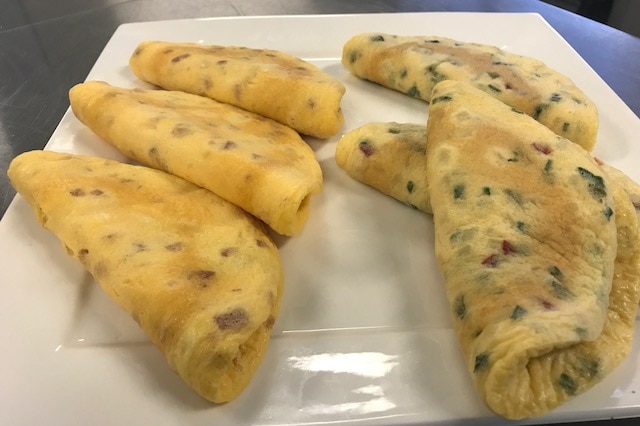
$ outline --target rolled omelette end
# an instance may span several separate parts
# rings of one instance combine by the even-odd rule
[[[109,297],[133,318],[164,355],[168,363],[188,385],[205,398],[215,403],[233,400],[250,382],[267,348],[272,326],[277,315],[283,282],[283,274],[278,251],[261,223],[241,209],[209,191],[162,171],[98,158],[44,151],[32,151],[18,156],[11,163],[8,174],[16,190],[32,207],[42,225],[58,237],[67,252],[82,263]]]
[[[422,124],[389,122],[371,122],[344,134],[337,143],[335,157],[337,164],[352,177],[403,203],[427,213],[431,213],[428,195],[428,187],[424,170],[426,163],[426,126]]]
[[[579,356],[573,355],[576,345],[595,341],[606,332],[618,242],[614,197],[615,187],[587,151],[554,133],[531,118],[466,83],[445,80],[434,88],[427,125],[427,176],[434,217],[436,256],[443,276],[453,322],[469,372],[480,395],[491,410],[505,417],[515,419],[542,415],[586,389],[572,374],[578,368]],[[598,354],[597,365],[615,365],[614,355],[603,349]],[[605,369],[591,377],[589,386],[602,379]]]
[[[212,98],[270,118],[288,126],[301,133],[323,139],[337,134],[345,121],[340,104],[346,89],[340,82],[313,64],[280,51],[264,49],[254,49],[238,46],[223,46],[155,41],[145,41],[140,43],[130,57],[129,66],[138,78],[166,89],[183,91]]]
[[[99,136],[129,157],[149,166],[174,174],[211,191],[262,220],[278,233],[291,236],[300,232],[308,218],[310,197],[322,191],[322,172],[314,152],[295,131],[274,121],[238,108],[203,97],[182,92],[172,91],[116,88],[105,83],[93,81],[76,85],[69,92],[71,107],[77,118]]]
[[[383,33],[362,33],[351,38],[343,45],[342,64],[354,75],[430,103],[434,86],[443,80],[454,80],[468,83],[512,107],[529,115],[559,135],[570,140],[591,152],[596,142],[600,117],[595,104],[567,77],[537,59],[517,54],[489,45],[460,41],[438,36],[401,36]]]
[[[492,368],[483,382],[487,404],[491,407],[499,407],[499,412],[510,418],[516,419],[537,416],[590,389],[620,365],[631,350],[638,301],[640,297],[640,236],[637,216],[628,195],[616,179],[611,179],[610,187],[614,195],[617,237],[617,248],[611,292],[610,291],[606,318],[601,334],[594,340],[584,340],[566,347],[552,347],[536,356],[525,352],[521,354],[521,362],[526,363],[525,368],[508,369],[509,364],[503,364],[503,368]],[[518,348],[521,336],[514,335],[511,344]],[[511,383],[512,388],[503,389],[504,383]],[[533,401],[530,405],[519,401]],[[545,392],[544,398],[538,393]],[[529,382],[529,387],[521,384]],[[520,380],[513,380],[520,375]],[[509,365],[516,366],[516,362]]]

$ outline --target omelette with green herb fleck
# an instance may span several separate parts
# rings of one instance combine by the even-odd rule
[[[322,191],[322,172],[313,150],[294,130],[277,122],[232,106],[199,96],[177,91],[118,88],[103,82],[92,81],[75,85],[69,92],[71,107],[77,118],[99,136],[129,157],[150,166],[174,174],[213,192],[262,220],[278,233],[291,236],[301,231],[309,215],[310,197]]]
[[[601,161],[596,158],[596,160],[606,174],[612,179],[616,181],[618,185],[622,187],[627,193],[638,215],[640,216],[640,185],[633,180],[623,172],[607,163]]]
[[[424,170],[426,159],[426,126],[417,124],[389,122],[390,123],[370,123],[346,133],[339,139],[336,147],[335,158],[338,165],[352,177],[404,203],[427,213],[431,213],[426,176]]]
[[[432,213],[429,200],[428,185],[425,175],[427,135],[426,125],[411,123],[383,122],[371,122],[344,134],[337,144],[335,156],[337,164],[353,178],[403,203],[427,213]],[[638,215],[640,216],[640,186],[623,172],[596,158],[595,160],[610,178],[615,180],[617,185],[623,188],[630,198]]]
[[[434,88],[427,125],[427,158],[426,169],[434,221],[436,258],[443,276],[452,319],[469,372],[480,395],[490,409],[510,420],[542,415],[594,385],[615,368],[630,349],[634,318],[637,308],[640,273],[637,218],[628,194],[607,177],[587,151],[477,88],[462,82],[444,81]]]
[[[558,134],[580,145],[587,150],[591,150],[596,142],[598,127],[598,113],[594,104],[569,78],[550,68],[541,61],[509,52],[493,46],[453,40],[448,38],[432,36],[401,36],[378,33],[363,33],[353,37],[343,45],[342,64],[356,76],[426,101],[431,101],[433,88],[439,81],[452,80],[467,82],[509,105],[531,116]]]
[[[212,98],[270,118],[288,126],[303,134],[320,138],[325,138],[335,135],[343,125],[344,119],[340,104],[346,88],[340,82],[313,64],[280,51],[265,49],[254,49],[241,46],[225,46],[155,41],[144,41],[137,46],[130,59],[129,65],[133,72],[141,79],[169,90],[179,90]]]
[[[142,166],[136,166],[99,158],[44,151],[32,151],[20,155],[11,162],[8,174],[16,190],[32,207],[38,221],[61,241],[68,254],[80,261],[110,298],[133,318],[165,356],[169,365],[188,384],[203,397],[214,402],[225,402],[236,398],[251,380],[267,348],[282,292],[283,273],[278,250],[261,223],[238,207],[206,190],[168,173]]]

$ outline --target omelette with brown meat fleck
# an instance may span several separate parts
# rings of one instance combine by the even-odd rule
[[[169,365],[188,385],[205,398],[216,403],[233,400],[250,382],[267,348],[282,292],[283,274],[278,251],[261,223],[241,209],[206,190],[165,172],[99,158],[43,151],[33,151],[17,156],[10,165],[9,176],[18,193],[31,205],[39,222],[59,238],[68,253],[82,263],[109,296],[134,319],[165,356]]]
[[[169,90],[178,90],[209,97],[273,119],[292,128],[301,133],[320,138],[326,138],[336,134],[343,125],[344,119],[340,104],[346,88],[340,82],[313,64],[281,51],[266,49],[255,49],[242,46],[226,46],[156,41],[144,41],[137,46],[129,61],[130,68],[140,79]]]
[[[314,151],[294,130],[275,121],[211,99],[178,91],[131,89],[115,87],[103,82],[91,81],[74,86],[69,93],[71,107],[77,118],[99,136],[129,157],[150,166],[174,174],[213,192],[262,220],[278,233],[291,236],[300,232],[308,218],[311,197],[322,191],[322,172]]]

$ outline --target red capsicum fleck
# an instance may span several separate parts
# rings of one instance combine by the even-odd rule
[[[503,240],[502,243],[502,251],[504,255],[506,255],[517,252],[516,247],[506,240]]]
[[[552,153],[553,151],[551,147],[543,143],[533,142],[532,147],[543,154],[548,155]]]
[[[491,254],[491,255],[485,258],[481,263],[483,265],[490,268],[494,268],[498,266],[499,258],[498,254]]]

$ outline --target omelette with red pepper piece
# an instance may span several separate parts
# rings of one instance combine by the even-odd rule
[[[424,172],[426,160],[426,126],[422,124],[390,122],[371,122],[344,134],[337,142],[335,156],[336,163],[353,178],[370,186],[410,206],[431,214],[426,176]]]
[[[596,160],[606,174],[626,191],[640,219],[640,185],[634,181],[622,171],[596,158]]]
[[[605,174],[587,151],[554,133],[530,117],[466,83],[445,80],[435,87],[428,117],[426,170],[434,221],[436,257],[443,277],[453,323],[473,383],[487,406],[498,414],[510,419],[520,419],[542,415],[593,386],[615,368],[630,350],[640,282],[640,254],[637,217],[629,195]]]
[[[426,213],[432,213],[429,199],[428,184],[424,170],[426,165],[427,125],[407,122],[371,122],[346,132],[337,142],[335,156],[337,164],[351,177],[401,202]],[[595,160],[605,173],[626,191],[640,217],[640,186],[623,172],[596,158]]]

